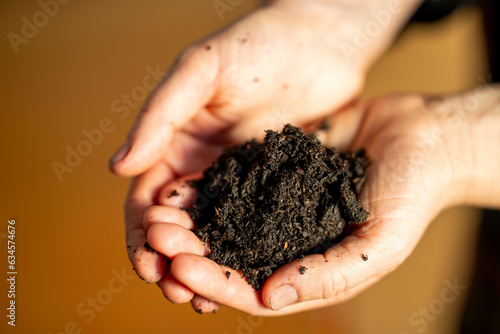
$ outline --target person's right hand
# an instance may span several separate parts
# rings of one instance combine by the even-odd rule
[[[390,40],[402,19],[393,17],[367,48],[360,49],[360,56],[351,59],[344,54],[339,46],[344,44],[353,45],[352,31],[364,26],[370,17],[373,2],[363,1],[347,5],[341,1],[308,1],[300,2],[283,0],[258,10],[219,32],[197,43],[184,52],[144,106],[126,142],[110,161],[110,170],[121,176],[139,176],[132,187],[125,208],[128,255],[137,273],[147,282],[157,282],[165,275],[166,259],[146,247],[146,231],[143,226],[144,213],[150,205],[158,204],[157,197],[160,188],[175,177],[200,171],[220,153],[223,146],[256,137],[262,137],[265,129],[279,129],[286,123],[300,126],[318,119],[352,100],[361,88],[365,71],[377,52]],[[162,284],[170,282],[166,276]]]
[[[242,273],[217,264],[204,256],[208,248],[190,230],[194,225],[188,216],[178,216],[178,206],[188,206],[197,195],[196,190],[183,185],[183,181],[179,179],[165,186],[159,197],[161,206],[154,206],[148,210],[148,215],[155,218],[145,221],[149,242],[157,251],[171,259],[171,265],[168,272],[178,283],[212,302],[198,305],[197,309],[208,312],[216,308],[217,302],[254,315],[283,315],[335,304],[353,297],[395,269],[409,256],[434,217],[445,208],[461,204],[500,207],[500,185],[494,181],[498,179],[500,140],[499,88],[487,87],[460,94],[436,98],[414,94],[384,96],[337,112],[331,119],[332,128],[322,135],[323,144],[345,150],[365,149],[371,161],[367,169],[367,179],[360,196],[364,208],[370,213],[366,222],[349,226],[353,229],[346,237],[322,254],[305,255],[301,263],[295,260],[274,271],[264,284],[261,293],[254,290],[242,277]],[[210,198],[217,190],[211,190],[200,194]],[[302,275],[299,270],[299,264],[309,269]],[[179,196],[169,196],[176,189]],[[225,271],[232,272],[228,280]]]

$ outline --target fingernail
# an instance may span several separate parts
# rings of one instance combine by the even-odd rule
[[[284,307],[292,304],[298,302],[298,294],[295,288],[291,285],[286,284],[277,288],[273,293],[271,297],[271,308],[276,311]]]
[[[117,162],[125,158],[128,153],[129,153],[130,149],[130,143],[131,142],[127,141],[115,152],[115,154],[111,157],[110,162],[113,163]]]

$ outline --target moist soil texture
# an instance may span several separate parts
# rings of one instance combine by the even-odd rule
[[[307,254],[322,253],[342,238],[347,224],[365,222],[368,213],[361,206],[358,196],[365,179],[365,170],[368,160],[363,151],[342,153],[333,148],[323,147],[319,140],[290,125],[286,125],[281,132],[268,130],[263,144],[254,140],[226,150],[204,173],[202,179],[190,184],[198,189],[198,198],[189,211],[196,225],[195,234],[210,245],[208,257],[217,263],[241,271],[249,284],[257,290],[261,289],[266,279],[279,267]],[[297,265],[297,270],[302,274],[306,274],[307,267]]]

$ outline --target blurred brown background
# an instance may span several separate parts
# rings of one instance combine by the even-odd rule
[[[281,318],[249,319],[247,315],[223,307],[216,315],[197,315],[189,305],[171,305],[155,285],[146,285],[136,277],[127,259],[124,241],[122,207],[129,180],[117,178],[107,171],[107,159],[123,140],[140,106],[132,107],[130,115],[121,120],[111,109],[112,102],[142,85],[148,66],[166,71],[178,53],[192,42],[221,27],[254,8],[258,2],[246,0],[219,19],[211,0],[167,1],[72,1],[64,5],[15,52],[7,36],[11,32],[21,35],[24,16],[31,21],[41,8],[37,1],[0,2],[1,56],[1,150],[0,197],[2,216],[0,228],[1,271],[4,278],[7,271],[7,219],[16,218],[17,274],[16,298],[17,314],[15,329],[7,325],[7,287],[3,278],[0,287],[0,333],[109,333],[114,332],[135,333],[282,333],[416,333],[425,326],[425,333],[456,333],[468,290],[459,292],[452,303],[442,302],[442,291],[455,280],[469,287],[479,218],[477,210],[460,208],[445,212],[431,226],[415,252],[401,268],[353,300],[338,306]],[[367,97],[391,91],[451,92],[481,84],[481,78],[487,78],[480,12],[473,7],[464,7],[442,21],[430,24],[412,24],[394,46],[371,70],[363,96]],[[112,126],[92,151],[59,179],[53,169],[53,161],[65,163],[67,145],[74,149],[86,138],[82,131],[95,129],[107,117]]]

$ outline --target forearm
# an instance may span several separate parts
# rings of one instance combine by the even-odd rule
[[[391,44],[398,33],[414,12],[422,0],[290,0],[273,0],[267,1],[267,5],[287,10],[296,10],[310,17],[314,24],[321,27],[317,33],[324,35],[325,44],[343,53],[347,62],[357,64],[366,71],[371,65]]]

